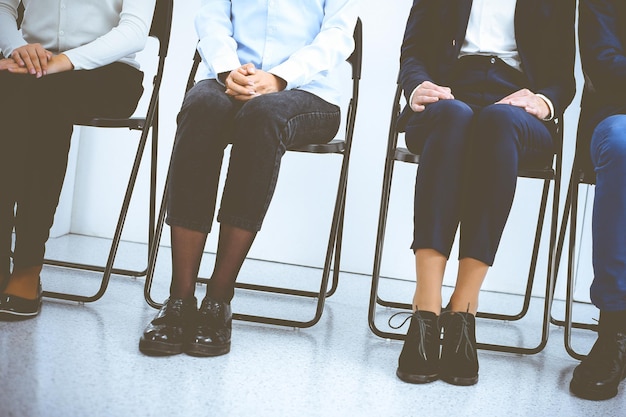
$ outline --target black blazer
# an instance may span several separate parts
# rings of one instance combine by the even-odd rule
[[[517,0],[514,20],[516,41],[522,64],[522,68],[529,81],[528,88],[535,93],[542,93],[552,101],[556,115],[560,115],[571,102],[575,93],[574,63],[575,57],[575,0]],[[472,0],[414,0],[408,20],[401,50],[399,81],[408,100],[410,94],[421,82],[430,81],[440,85],[447,85],[465,37],[472,4]],[[410,111],[407,105],[404,112]]]
[[[585,75],[585,85],[582,98],[577,143],[577,161],[586,173],[592,174],[593,170],[590,158],[590,142],[593,131],[599,122],[608,117],[615,114],[626,114],[626,0],[580,0],[579,9],[579,39],[582,68]]]

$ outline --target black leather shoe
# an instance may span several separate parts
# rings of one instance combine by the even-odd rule
[[[188,335],[189,328],[193,325],[193,321],[197,306],[196,297],[187,299],[171,298],[167,299],[159,311],[156,316],[146,328],[139,342],[139,348],[141,352],[151,355],[172,355],[182,353],[185,340]]]
[[[417,310],[409,317],[411,321],[398,362],[398,366],[396,374],[402,381],[416,384],[432,382],[438,379],[440,348],[440,328],[438,324],[438,316],[433,312]],[[403,323],[397,327],[402,327]],[[395,315],[390,318],[391,320]]]
[[[202,301],[196,317],[196,328],[185,347],[185,353],[194,356],[218,356],[230,352],[232,321],[232,311],[229,303],[216,301],[206,296]]]
[[[626,378],[626,331],[622,331],[626,324],[626,311],[623,316],[624,321],[615,326],[606,320],[608,314],[601,311],[599,326],[598,338],[588,355],[574,370],[570,386],[570,391],[580,398],[592,400],[604,400],[617,396],[619,383]]]
[[[8,294],[2,293],[0,295],[0,320],[5,321],[23,320],[36,317],[41,312],[42,298],[42,291],[41,282],[38,285],[38,292],[36,298],[32,300]]]
[[[479,367],[477,353],[475,331],[475,316],[470,313],[454,312],[449,311],[443,313],[440,317],[443,326],[443,336],[440,363],[440,378],[446,382],[455,385],[467,386],[476,384],[478,381],[478,373]]]

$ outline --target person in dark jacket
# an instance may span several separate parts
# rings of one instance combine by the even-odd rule
[[[581,61],[585,79],[579,124],[576,162],[584,171],[586,175],[595,175],[596,182],[592,220],[593,258],[594,278],[590,290],[592,303],[600,309],[598,338],[589,354],[574,371],[570,386],[571,391],[579,397],[595,400],[607,399],[617,395],[619,383],[626,377],[626,233],[626,131],[626,3],[622,0],[581,0],[579,4],[579,40]]]
[[[543,167],[551,165],[556,147],[556,123],[573,98],[575,91],[574,67],[575,47],[575,0],[415,0],[411,9],[402,43],[399,80],[408,102],[399,119],[409,150],[420,155],[415,192],[413,250],[415,254],[417,283],[413,303],[413,313],[396,372],[399,378],[409,383],[423,383],[441,379],[454,385],[474,385],[478,380],[478,360],[476,352],[475,323],[479,292],[488,269],[492,265],[511,206],[516,186],[518,167]],[[459,266],[455,288],[447,307],[442,314],[442,281],[457,229],[460,228]],[[443,333],[441,352],[439,342],[442,329]]]

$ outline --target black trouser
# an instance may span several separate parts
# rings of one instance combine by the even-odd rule
[[[64,179],[71,136],[74,122],[95,117],[126,117],[132,114],[143,91],[142,83],[143,73],[127,64],[115,63],[98,69],[86,71],[71,71],[45,76],[39,79],[30,75],[12,74],[6,71],[0,71],[0,89],[2,96],[0,106],[0,274],[9,275],[10,265],[11,233],[15,229],[14,265],[24,267],[42,265],[46,245]]]

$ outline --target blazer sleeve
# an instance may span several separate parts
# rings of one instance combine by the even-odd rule
[[[525,27],[527,35],[521,41],[518,35],[518,46],[521,54],[525,54],[528,60],[521,59],[530,66],[524,69],[532,80],[531,84],[534,92],[545,95],[552,101],[556,118],[562,115],[573,99],[576,89],[576,82],[574,74],[574,65],[576,52],[575,35],[575,26],[576,4],[575,0],[558,0],[552,2],[549,11],[545,11],[538,7],[530,12],[534,15],[534,19],[527,19],[529,26]],[[537,27],[541,28],[541,36],[537,36],[536,31]]]
[[[401,49],[400,60],[399,83],[403,88],[405,96],[408,101],[413,90],[420,84],[425,81],[433,81],[432,77],[429,73],[429,62],[435,54],[434,48],[435,44],[432,40],[432,32],[433,16],[435,9],[437,0],[414,0],[407,22]]]
[[[623,17],[617,9],[616,2],[625,0],[580,0],[579,11],[579,39],[582,68],[591,84],[587,86],[598,92],[622,97],[622,100],[626,95],[626,55],[624,39],[620,39],[619,34],[621,29],[619,25],[626,25],[624,21],[618,22],[619,17]]]

